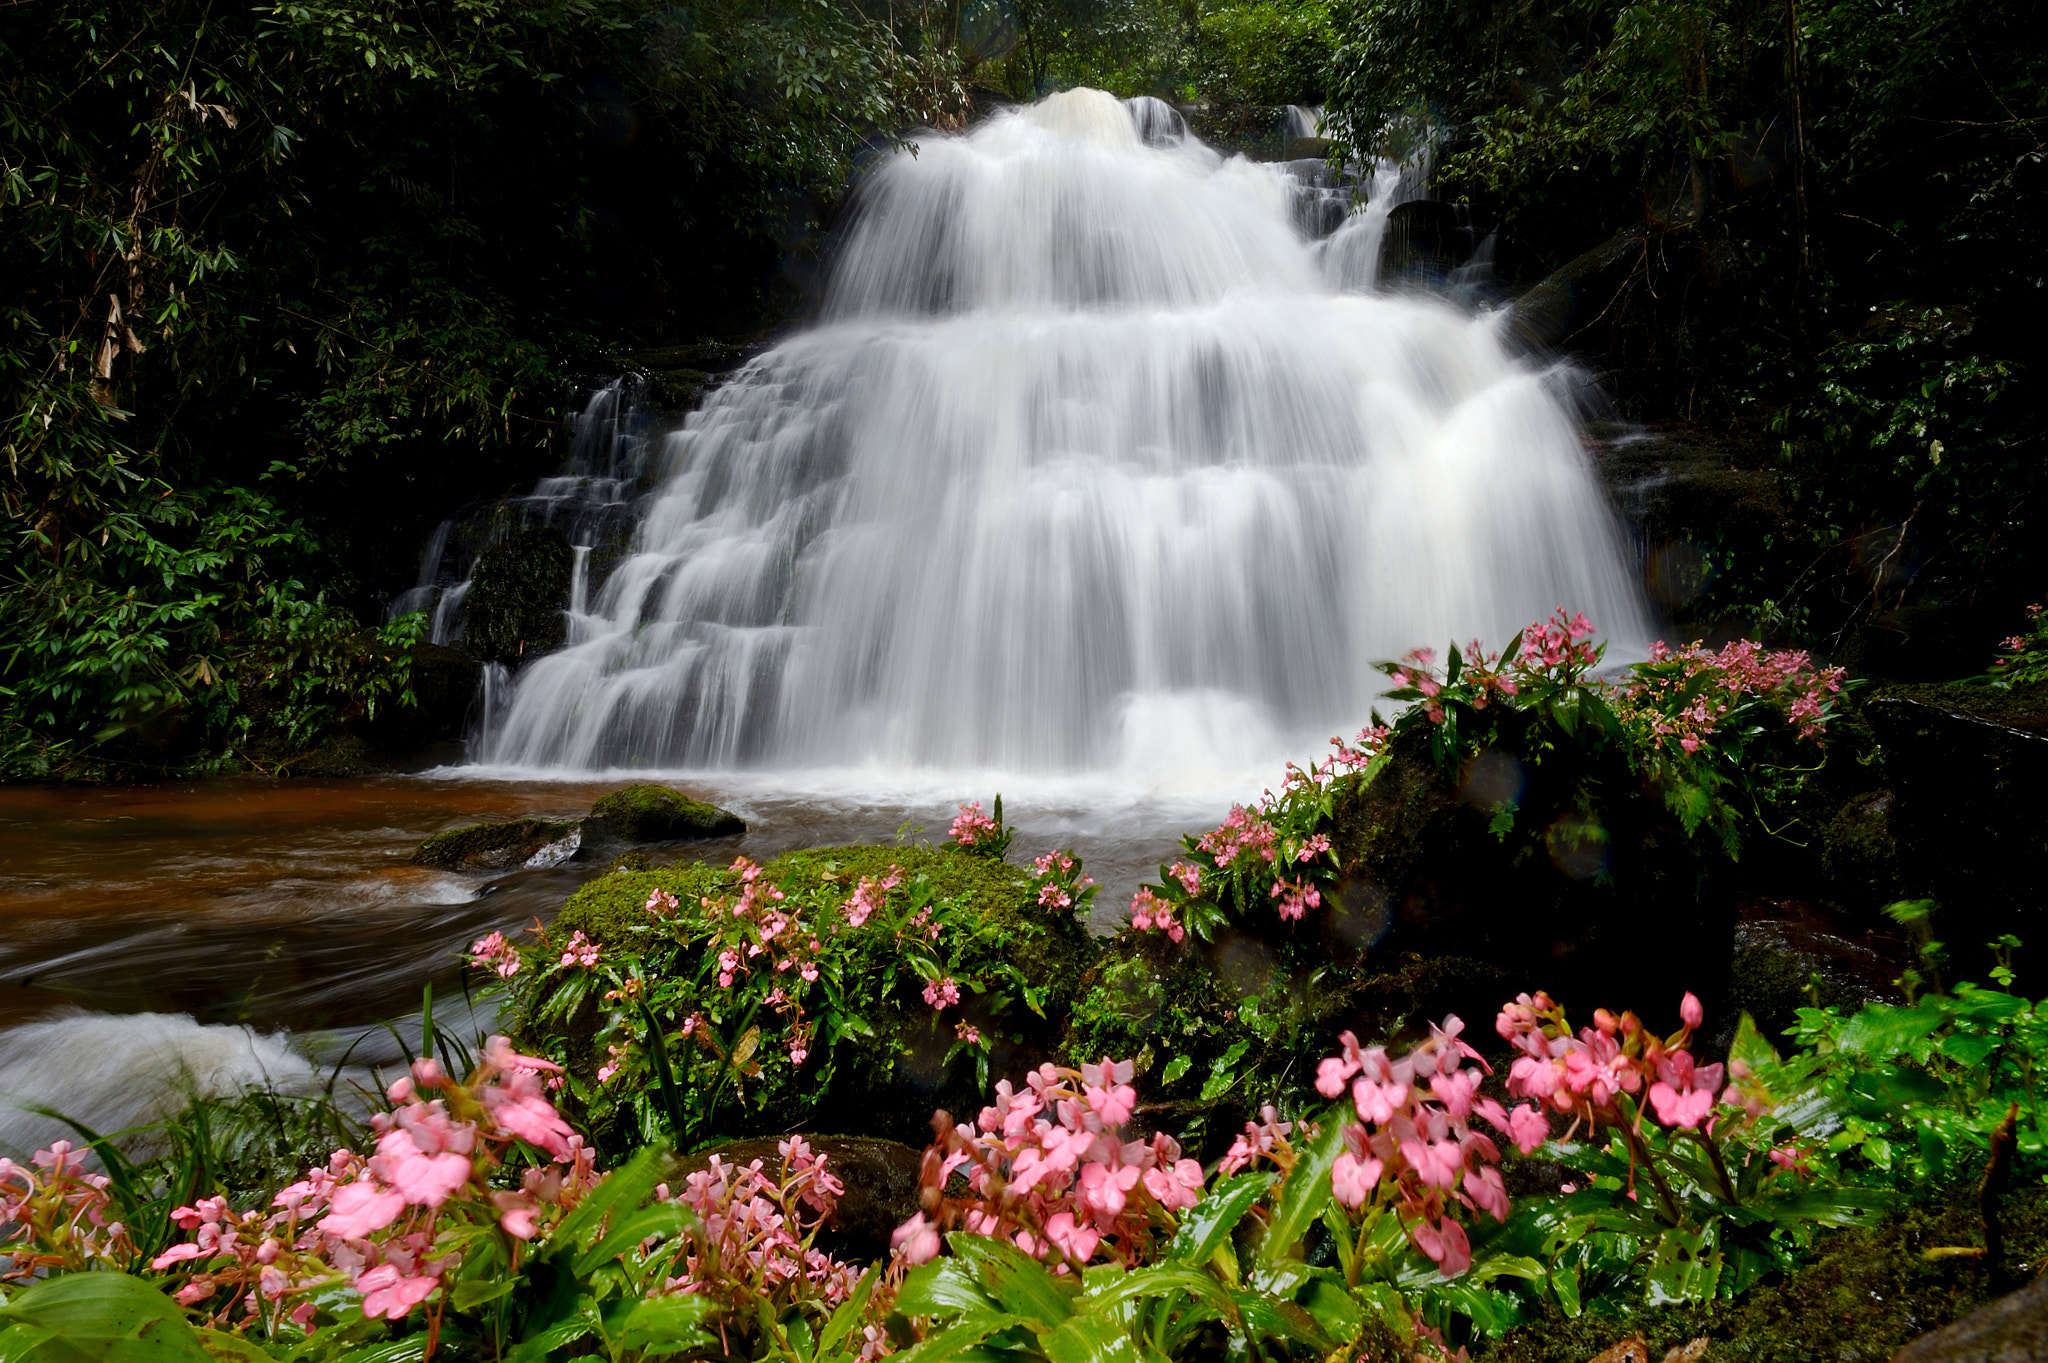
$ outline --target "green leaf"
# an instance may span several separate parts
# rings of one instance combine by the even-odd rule
[[[621,1347],[638,1349],[651,1354],[673,1352],[688,1348],[710,1348],[717,1344],[717,1338],[703,1327],[704,1319],[716,1311],[716,1304],[708,1298],[692,1292],[647,1298],[634,1307],[621,1324],[617,1341]]]
[[[1269,1267],[1292,1256],[1308,1228],[1332,1197],[1331,1172],[1338,1154],[1342,1152],[1346,1113],[1343,1105],[1333,1105],[1324,1115],[1321,1131],[1299,1155],[1286,1181],[1260,1249],[1260,1261]]]
[[[1070,1317],[1041,1339],[1040,1345],[1050,1363],[1138,1363],[1139,1353],[1127,1329],[1110,1317],[1090,1314]]]
[[[1745,1010],[1740,1016],[1737,1029],[1729,1051],[1729,1060],[1741,1063],[1754,1071],[1781,1062],[1778,1053],[1756,1026],[1750,1014]]]
[[[1200,1099],[1205,1102],[1213,1101],[1229,1090],[1237,1082],[1234,1068],[1252,1044],[1246,1039],[1240,1039],[1212,1064],[1211,1070],[1200,1091]]]
[[[990,1337],[1021,1324],[1016,1318],[996,1312],[978,1311],[961,1315],[929,1338],[911,1349],[892,1356],[896,1363],[941,1363],[966,1356],[975,1351]],[[912,1311],[905,1314],[924,1314]]]
[[[1043,1265],[1004,1240],[965,1233],[955,1233],[947,1237],[948,1245],[959,1259],[973,1266],[984,1288],[1002,1310],[1025,1319],[1038,1321],[1047,1327],[1056,1326],[1073,1314],[1071,1288],[1064,1286]]]
[[[1160,1081],[1162,1086],[1169,1085],[1181,1078],[1191,1066],[1193,1060],[1186,1054],[1180,1054],[1171,1058],[1161,1072]]]
[[[592,1321],[584,1311],[578,1311],[575,1315],[552,1325],[520,1340],[506,1356],[508,1363],[542,1363],[557,1350],[593,1333]]]
[[[210,1363],[200,1337],[174,1302],[149,1282],[127,1274],[108,1272],[79,1272],[34,1282],[0,1309],[0,1363],[32,1360],[37,1363]]]
[[[941,1316],[959,1313],[995,1313],[997,1303],[983,1290],[972,1270],[958,1259],[944,1258],[914,1269],[908,1274],[897,1298],[896,1309],[907,1316]]]
[[[1945,1021],[1942,1004],[1936,999],[1930,999],[1910,1009],[1875,1003],[1867,1004],[1843,1025],[1836,1039],[1836,1048],[1847,1054],[1886,1059],[1914,1050],[1916,1043],[1925,1042]]]
[[[1244,1215],[1272,1185],[1276,1176],[1268,1172],[1239,1174],[1219,1181],[1184,1217],[1168,1249],[1168,1260],[1185,1265],[1197,1266],[1206,1265],[1219,1246],[1229,1241],[1232,1232]]]

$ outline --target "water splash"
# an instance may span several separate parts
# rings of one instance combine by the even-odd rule
[[[566,648],[525,666],[479,747],[484,762],[529,768],[909,768],[1057,773],[1274,762],[1361,720],[1381,681],[1368,664],[1419,643],[1477,636],[1499,641],[1560,603],[1589,612],[1626,653],[1648,633],[1615,521],[1592,477],[1562,385],[1512,356],[1495,320],[1427,300],[1376,295],[1298,228],[1301,184],[1284,169],[1221,156],[1150,107],[1074,90],[888,158],[864,179],[817,325],[745,366],[653,457],[658,481],[630,554],[594,589]]]

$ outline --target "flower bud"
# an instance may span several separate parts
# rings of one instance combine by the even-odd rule
[[[1685,1026],[1690,1029],[1698,1028],[1703,1022],[1703,1007],[1699,999],[1692,992],[1686,992],[1680,1004],[1680,1016]]]

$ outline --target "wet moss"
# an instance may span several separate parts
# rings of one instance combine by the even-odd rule
[[[523,860],[543,846],[566,837],[576,827],[575,823],[529,819],[470,825],[436,834],[423,841],[411,859],[418,864],[448,868],[466,868],[510,865]]]
[[[747,829],[744,821],[733,813],[670,788],[653,784],[636,784],[608,794],[593,805],[588,818],[595,828],[627,842],[643,843],[708,838],[741,834]]]
[[[1554,1310],[1495,1339],[1476,1341],[1471,1350],[1476,1363],[1583,1363],[1623,1339],[1639,1333],[1649,1345],[1651,1359],[1702,1335],[1710,1341],[1706,1357],[1731,1363],[1882,1363],[1919,1335],[1961,1318],[2025,1282],[2048,1254],[2048,1189],[2036,1186],[2007,1196],[2003,1216],[2011,1257],[2000,1274],[1969,1260],[1922,1258],[1927,1247],[1982,1243],[1974,1202],[1966,1193],[1902,1210],[1869,1228],[1830,1232],[1817,1239],[1813,1259],[1794,1272],[1770,1277],[1731,1301],[1679,1306],[1642,1307],[1569,1319]]]

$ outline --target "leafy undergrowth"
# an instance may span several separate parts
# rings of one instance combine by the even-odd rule
[[[1910,1340],[1971,1313],[2027,1281],[2048,1256],[2048,1187],[2037,1184],[2008,1193],[2001,1213],[2008,1246],[2006,1277],[1999,1279],[1980,1263],[1952,1258],[1927,1260],[1924,1249],[1981,1244],[1982,1229],[1973,1201],[1963,1194],[1900,1210],[1872,1227],[1834,1231],[1817,1240],[1813,1259],[1793,1272],[1769,1277],[1730,1302],[1654,1306],[1568,1318],[1553,1309],[1495,1339],[1479,1342],[1471,1351],[1475,1363],[1582,1363],[1633,1334],[1644,1338],[1653,1359],[1698,1337],[1710,1339],[1708,1357],[1728,1363],[1884,1363]]]

